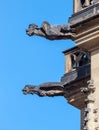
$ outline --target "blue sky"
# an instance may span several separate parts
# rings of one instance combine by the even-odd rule
[[[52,98],[46,97],[41,98],[36,95],[23,95],[21,91],[26,84],[33,84],[37,85],[41,83],[53,81],[60,81],[60,79],[64,73],[64,56],[61,52],[75,45],[72,41],[68,40],[50,41],[46,39],[39,37],[28,37],[25,32],[25,28],[26,29],[30,23],[35,23],[40,26],[43,21],[48,21],[52,24],[63,24],[68,22],[68,18],[71,16],[73,8],[73,1],[71,0],[68,1],[64,0],[61,1],[53,0],[48,1],[44,0],[23,0],[25,1],[19,0],[1,0],[0,3],[0,130],[59,130],[80,130],[80,114],[79,110],[68,104],[64,97],[56,97]]]

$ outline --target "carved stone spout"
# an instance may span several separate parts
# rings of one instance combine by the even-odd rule
[[[69,25],[51,25],[47,22],[43,22],[41,27],[40,28],[35,24],[30,24],[27,30],[26,31],[27,35],[32,36],[34,35],[44,37],[47,39],[52,40],[57,40],[60,39],[58,40],[65,39],[72,39],[73,40],[75,38],[76,34],[75,33],[75,29],[74,28],[70,28],[72,27],[68,24]]]
[[[22,90],[24,94],[37,94],[39,96],[51,96],[49,97],[58,96],[64,96],[65,92],[64,88],[64,84],[61,82],[47,82],[49,83],[44,83],[37,86],[31,85],[26,85],[23,90]]]

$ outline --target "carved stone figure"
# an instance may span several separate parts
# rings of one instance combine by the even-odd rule
[[[70,27],[69,23],[68,25],[51,25],[47,22],[45,22],[47,21],[43,22],[41,27],[40,28],[36,25],[34,24],[30,24],[27,30],[26,31],[27,35],[32,36],[34,35],[44,37],[50,40],[66,39],[74,39],[75,35],[76,37],[75,30],[75,29]]]
[[[58,96],[63,96],[65,93],[64,87],[65,83],[59,82],[47,82],[49,83],[44,83],[37,86],[33,85],[26,85],[23,90],[23,93],[26,94],[37,94],[39,96],[51,96],[49,97]]]

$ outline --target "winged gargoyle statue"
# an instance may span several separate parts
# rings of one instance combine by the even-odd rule
[[[76,35],[75,32],[75,28],[73,28],[69,25],[71,24],[64,25],[66,24],[60,25],[51,25],[47,22],[45,22],[47,21],[43,22],[41,27],[40,28],[35,24],[30,24],[27,30],[26,31],[27,35],[32,36],[34,35],[44,37],[47,39],[52,40],[57,40],[60,39],[58,40],[65,39],[72,39],[73,40],[74,39]]]
[[[26,85],[23,90],[22,90],[24,94],[37,94],[39,96],[47,96],[51,97],[56,96],[64,96],[66,93],[64,85],[65,87],[65,83],[61,82],[46,82],[48,83],[44,83],[37,86],[31,85]]]

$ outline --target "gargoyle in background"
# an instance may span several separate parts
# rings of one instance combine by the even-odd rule
[[[66,92],[65,91],[64,87],[65,83],[59,82],[47,82],[49,83],[44,83],[37,86],[30,85],[26,85],[23,90],[22,90],[24,94],[37,94],[39,96],[47,96],[51,97],[56,96],[64,96]]]
[[[75,33],[75,28],[72,28],[69,24],[67,25],[63,24],[65,25],[51,25],[47,22],[43,22],[41,27],[39,28],[38,26],[34,24],[30,24],[27,30],[26,31],[27,35],[32,36],[34,35],[44,37],[47,39],[52,40],[57,40],[60,39],[58,40],[65,39],[72,39],[73,40],[74,39],[76,34]]]

